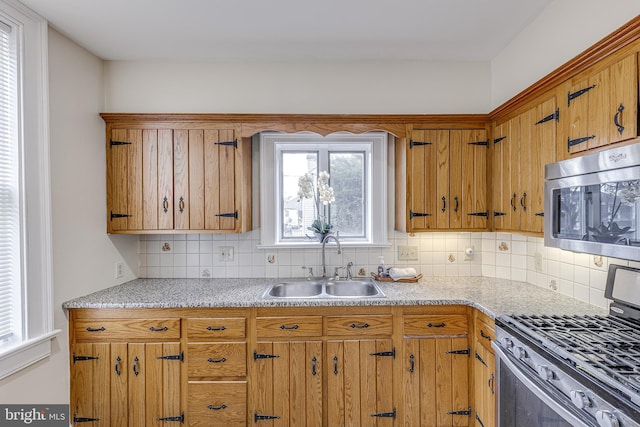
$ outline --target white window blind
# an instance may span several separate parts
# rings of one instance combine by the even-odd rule
[[[17,64],[15,41],[9,26],[0,21],[0,342],[20,340],[22,336],[21,289],[21,245],[20,172],[19,143],[17,133]]]

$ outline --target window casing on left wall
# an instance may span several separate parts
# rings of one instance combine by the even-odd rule
[[[51,355],[51,340],[59,331],[53,328],[51,245],[51,212],[49,156],[47,22],[17,1],[0,0],[0,30],[3,34],[2,64],[0,68],[0,146],[0,231],[0,271],[3,281],[0,286],[5,291],[0,296],[0,380]]]

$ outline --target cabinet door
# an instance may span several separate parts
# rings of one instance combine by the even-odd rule
[[[396,409],[393,399],[392,387],[393,379],[393,365],[395,350],[390,339],[360,340],[327,341],[327,358],[325,368],[327,379],[327,406],[328,426],[390,426],[394,424]]]
[[[496,141],[494,145],[494,186],[497,186],[495,199],[496,207],[494,214],[495,218],[495,225],[496,229],[509,230],[518,229],[519,223],[518,195],[520,182],[520,175],[519,171],[520,161],[518,150],[518,143],[520,136],[520,116],[516,117],[496,126]]]
[[[300,341],[298,342],[258,342],[254,358],[255,368],[254,398],[252,415],[252,423],[257,423],[262,426],[309,426],[322,426],[322,368],[322,341]]]
[[[95,427],[107,427],[113,425],[127,425],[125,417],[124,424],[120,423],[123,419],[112,413],[110,392],[112,379],[110,345],[106,344],[75,344],[72,349],[70,375],[71,379],[71,390],[70,417],[73,425],[81,425]]]
[[[222,129],[218,130],[205,130],[204,172],[205,182],[204,190],[205,210],[205,222],[204,227],[208,230],[234,230],[236,227],[238,211],[235,195],[237,190],[238,181],[236,175],[237,137],[233,129]]]
[[[447,426],[467,426],[469,422],[468,373],[468,343],[467,338],[439,338],[435,339],[408,339],[404,340],[403,357],[403,373],[404,425]]]
[[[456,185],[456,194],[452,194],[452,217],[456,219],[451,224],[451,228],[476,229],[486,229],[488,215],[486,199],[486,166],[488,146],[486,131],[482,130],[463,130],[459,131],[451,131],[450,141],[452,148],[452,152],[459,152],[459,166],[451,169],[451,183]]]
[[[410,143],[407,149],[407,184],[410,196],[407,202],[409,207],[408,218],[408,231],[418,231],[436,228],[436,207],[437,183],[436,179],[438,168],[436,148],[444,141],[448,141],[448,131],[420,130],[413,130]]]
[[[491,427],[495,426],[495,389],[496,385],[495,376],[495,358],[493,354],[477,341],[476,344],[476,351],[474,361],[474,388],[476,409],[474,417],[476,427]]]
[[[638,135],[637,123],[638,105],[638,55],[634,53],[611,66],[609,72],[610,81],[609,88],[610,93],[608,110],[609,118],[609,143],[613,143],[634,138]]]
[[[142,130],[136,129],[113,129],[107,143],[107,210],[108,232],[136,230],[142,229],[143,223],[143,183],[142,160]]]
[[[179,343],[164,344],[160,343],[146,344],[135,344],[129,344],[127,349],[129,370],[128,375],[128,408],[129,426],[164,426],[164,422],[173,421],[179,422],[183,417],[183,412],[180,408],[180,371],[182,362],[179,358],[181,355]]]
[[[204,167],[203,144],[204,131],[200,129],[180,129],[174,131],[174,159],[173,170],[174,192],[174,228],[183,230],[194,229],[203,229],[204,223],[204,178],[203,171]]]

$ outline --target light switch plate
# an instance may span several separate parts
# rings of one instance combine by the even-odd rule
[[[398,260],[418,260],[418,246],[398,246]]]

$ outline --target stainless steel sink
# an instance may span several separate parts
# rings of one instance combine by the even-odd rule
[[[384,296],[378,286],[371,280],[362,280],[348,281],[328,281],[325,285],[325,290],[328,296],[343,297],[369,297]]]
[[[263,294],[263,298],[268,299],[296,298],[301,299],[364,298],[385,298],[384,294],[373,280],[368,279],[362,280],[314,280],[294,279],[294,280],[279,282],[269,286]]]

